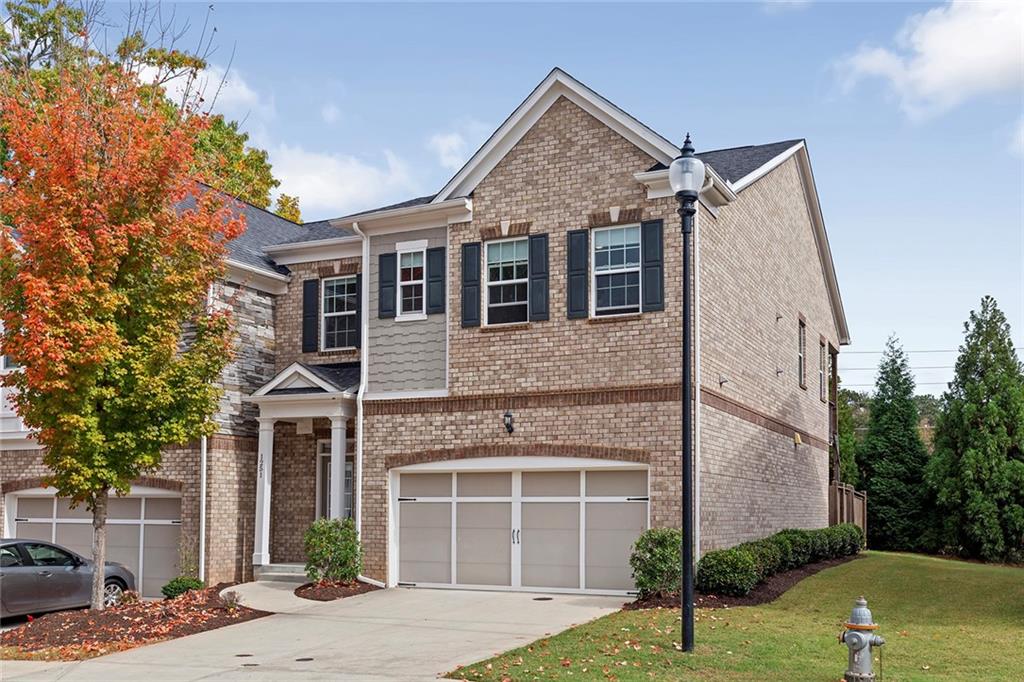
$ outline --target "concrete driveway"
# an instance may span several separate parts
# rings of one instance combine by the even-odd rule
[[[430,680],[461,665],[468,664],[617,610],[625,598],[517,593],[457,591],[398,588],[373,592],[333,602],[292,605],[282,592],[278,600],[285,613],[78,663],[56,664],[0,662],[0,677],[4,680],[196,680],[211,678],[245,679]]]

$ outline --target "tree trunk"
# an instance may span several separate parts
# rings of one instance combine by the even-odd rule
[[[91,609],[95,611],[102,611],[104,606],[105,561],[106,549],[106,526],[109,491],[105,489],[96,495],[93,507],[93,528],[94,532],[93,543],[93,573],[91,603]]]

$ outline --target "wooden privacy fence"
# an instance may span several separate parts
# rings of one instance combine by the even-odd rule
[[[829,525],[835,525],[843,523],[853,523],[859,526],[866,536],[867,532],[866,523],[866,491],[856,491],[851,485],[838,483],[831,483],[829,487]]]

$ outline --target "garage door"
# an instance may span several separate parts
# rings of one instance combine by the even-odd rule
[[[141,595],[149,597],[160,597],[160,588],[179,573],[179,560],[181,501],[179,497],[157,496],[131,496],[122,498],[112,497],[109,501],[107,529],[107,559],[125,565],[135,575]],[[92,558],[92,535],[91,514],[82,504],[73,510],[66,499],[40,495],[22,495],[15,498],[15,530],[17,538],[46,540],[64,546],[87,558]]]
[[[628,560],[633,542],[648,527],[648,473],[639,469],[602,470],[469,472],[410,472],[398,474],[398,576],[399,584],[440,587],[468,587],[571,592],[582,591],[623,592],[635,589]]]

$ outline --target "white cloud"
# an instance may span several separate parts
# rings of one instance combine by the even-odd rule
[[[762,4],[762,8],[765,13],[772,14],[777,14],[791,11],[804,9],[811,5],[811,0],[763,0]]]
[[[839,66],[846,91],[866,78],[877,77],[889,82],[905,113],[912,118],[919,119],[946,111],[973,97],[1020,88],[1024,77],[1024,57],[1022,31],[1024,24],[1024,4],[1012,2],[973,2],[955,0],[949,4],[910,17],[896,36],[894,49],[866,45],[841,60]]]
[[[390,151],[383,151],[383,164],[377,165],[349,155],[317,152],[282,143],[269,151],[275,174],[281,181],[280,192],[300,197],[302,212],[307,218],[342,215],[390,201],[404,199],[417,192],[418,188],[406,163]]]
[[[321,109],[321,118],[328,124],[333,124],[337,122],[340,116],[340,109],[333,103],[326,103]]]
[[[1010,145],[1010,151],[1019,156],[1024,157],[1024,115],[1017,122],[1013,133]]]
[[[444,167],[453,171],[459,170],[482,142],[489,129],[487,125],[473,119],[464,119],[456,124],[451,131],[437,133],[431,136],[427,142],[427,148],[437,154],[438,162]]]

